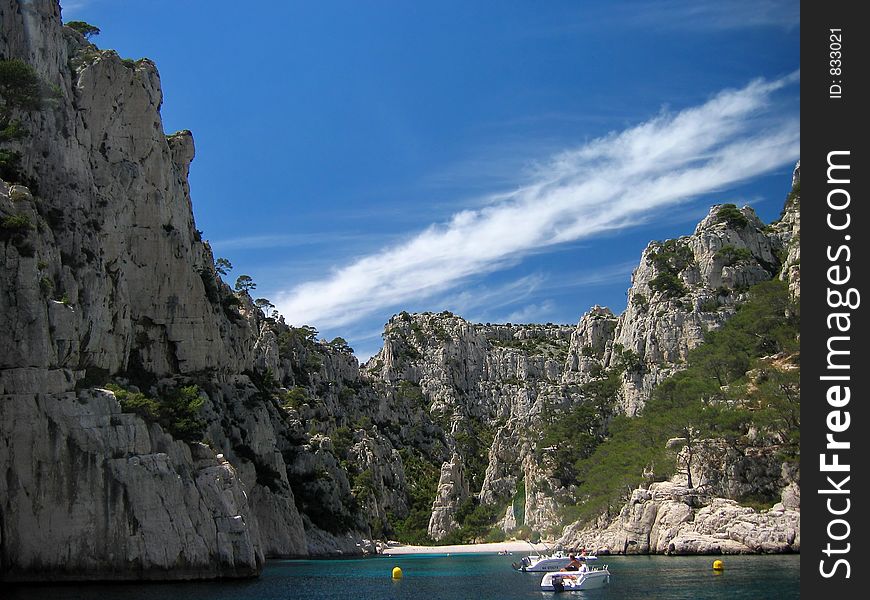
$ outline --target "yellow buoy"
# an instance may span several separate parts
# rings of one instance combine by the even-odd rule
[[[403,575],[402,569],[397,566],[392,569],[392,579],[396,580],[398,579],[402,579]]]
[[[724,565],[723,561],[719,560],[715,560],[712,565],[713,570],[718,571],[723,571],[724,569]]]

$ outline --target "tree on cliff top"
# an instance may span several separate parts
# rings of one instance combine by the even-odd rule
[[[100,34],[101,30],[97,27],[83,21],[70,21],[65,23],[66,26],[71,28],[83,35],[86,39],[90,40],[90,38]]]
[[[235,286],[235,290],[240,293],[248,293],[257,287],[256,284],[250,276],[246,275],[240,275],[237,279]]]

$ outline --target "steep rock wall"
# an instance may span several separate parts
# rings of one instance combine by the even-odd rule
[[[349,520],[336,540],[302,517],[292,488],[335,458],[317,454],[293,412],[264,393],[264,373],[292,386],[300,379],[359,380],[358,364],[352,356],[324,351],[324,364],[306,366],[300,348],[279,348],[278,335],[290,329],[263,314],[246,294],[234,294],[215,272],[213,255],[194,224],[187,177],[195,146],[189,131],[164,136],[159,110],[163,96],[155,65],[146,59],[133,62],[88,43],[80,34],[61,25],[58,2],[1,0],[0,5],[0,58],[25,60],[52,91],[39,110],[14,113],[26,136],[4,143],[4,151],[21,153],[15,184],[0,180],[0,217],[25,225],[3,231],[0,247],[0,328],[4,337],[0,349],[0,463],[6,472],[0,485],[0,576],[7,578],[178,578],[257,575],[266,555],[306,555],[310,552],[359,552],[363,537]],[[114,395],[100,388],[109,378],[153,396],[168,388],[195,383],[203,393],[207,445],[176,442],[159,426],[122,412]],[[326,490],[333,495],[350,488],[344,470],[335,464],[335,482]]]

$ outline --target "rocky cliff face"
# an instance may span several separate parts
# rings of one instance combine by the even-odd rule
[[[676,371],[690,350],[702,343],[705,332],[718,328],[733,314],[735,305],[751,285],[771,279],[779,272],[781,262],[777,257],[783,246],[782,238],[770,234],[751,208],[738,209],[732,205],[713,206],[691,236],[663,242],[652,242],[643,253],[639,266],[633,273],[628,305],[617,322],[613,343],[636,354],[640,360],[638,368],[627,372],[623,381],[621,402],[623,411],[630,415],[636,414],[656,384]],[[605,357],[605,364],[612,364],[612,354]]]
[[[399,399],[403,398],[402,387],[415,389],[418,404],[430,423],[429,427],[453,454],[449,461],[445,455],[429,530],[430,537],[441,539],[456,528],[455,512],[472,493],[484,504],[507,504],[516,493],[518,481],[539,479],[538,468],[534,461],[524,461],[535,446],[528,434],[530,425],[540,422],[543,414],[572,401],[562,381],[574,327],[559,325],[475,325],[449,313],[411,315],[401,312],[386,325],[384,348],[366,364],[365,374]],[[552,502],[537,497],[537,488],[532,484],[523,498],[526,523],[547,523],[552,517]],[[427,454],[434,460],[443,455],[441,451]]]
[[[318,438],[314,411],[331,412],[350,386],[360,387],[358,363],[350,353],[310,340],[260,311],[246,294],[236,294],[217,276],[211,251],[194,224],[186,174],[195,151],[190,131],[164,135],[159,109],[163,98],[156,68],[149,60],[130,61],[90,44],[77,32],[62,26],[56,1],[0,1],[0,60],[20,59],[32,67],[46,93],[38,110],[15,109],[12,115],[24,134],[3,142],[3,178],[0,182],[2,272],[0,276],[0,398],[0,462],[5,472],[0,488],[0,573],[5,579],[54,578],[177,578],[256,575],[265,556],[359,551],[368,528],[352,496],[347,471],[329,450],[329,438]],[[176,441],[164,424],[121,411],[118,398],[104,387],[109,381],[152,398],[168,398],[182,386],[196,385],[201,397],[202,443]],[[401,469],[374,452],[379,438],[356,440],[358,463],[375,460],[386,478],[401,479]],[[288,388],[311,398],[318,408],[281,401]],[[311,508],[323,504],[345,519],[335,522]]]
[[[799,469],[795,463],[783,463],[774,445],[737,449],[727,444],[708,440],[693,450],[697,453],[691,475],[696,487],[688,489],[686,473],[676,475],[670,480],[635,489],[617,516],[603,516],[593,525],[574,524],[566,528],[558,542],[566,547],[588,547],[602,553],[638,554],[647,553],[692,554],[800,552],[800,498]],[[710,308],[716,310],[713,326],[727,318],[731,302],[746,284],[777,275],[788,283],[791,296],[800,298],[800,166],[798,162],[780,221],[763,229],[744,208],[747,224],[732,232],[717,208],[699,225],[690,244],[707,288],[693,287],[691,270],[682,273],[694,310],[664,311],[663,319],[703,318]],[[625,382],[623,390],[627,398],[644,398],[654,381],[649,380],[678,368],[680,355],[700,340],[683,328],[683,343],[669,345],[679,351],[662,365],[649,365],[649,355],[645,355],[649,376]],[[639,319],[639,327],[628,335],[624,333],[633,316],[646,313],[645,302],[632,301],[621,317],[616,339],[635,343],[636,352],[648,351],[650,347],[637,341],[651,336],[656,327]],[[758,510],[737,504],[734,498],[779,496],[781,500],[770,509]],[[643,274],[644,259],[634,275],[632,293],[645,293],[652,280]],[[734,261],[721,250],[730,246],[739,250],[727,252],[751,267],[738,276],[725,268]],[[786,356],[767,357],[766,364],[778,363],[777,368],[786,371],[797,368]],[[704,298],[706,291],[723,281],[732,292]],[[624,406],[631,412],[631,401]]]
[[[765,226],[748,206],[715,205],[690,236],[648,245],[633,275],[628,307],[618,318],[608,309],[595,305],[575,327],[554,325],[473,325],[449,313],[399,314],[386,325],[384,349],[365,366],[366,375],[391,390],[407,384],[418,388],[422,406],[454,456],[444,464],[428,534],[438,540],[457,528],[455,516],[467,494],[458,494],[457,459],[464,465],[469,493],[484,504],[504,507],[506,529],[517,526],[508,504],[523,506],[524,524],[539,531],[555,531],[560,522],[559,505],[573,502],[570,486],[565,488],[553,474],[557,466],[538,442],[553,416],[594,401],[590,389],[615,374],[620,378],[613,411],[633,416],[642,408],[656,384],[681,369],[690,350],[703,342],[705,333],[720,327],[732,316],[750,286],[778,275],[785,257],[794,252],[800,226],[792,201],[777,226]],[[481,449],[467,443],[468,437],[484,440],[485,472],[474,454]]]

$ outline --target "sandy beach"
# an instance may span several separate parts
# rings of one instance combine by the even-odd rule
[[[548,551],[548,546],[542,543],[534,544],[520,540],[512,540],[503,542],[471,544],[434,546],[396,545],[385,548],[381,553],[388,556],[397,555],[428,554],[480,554],[504,552],[519,553],[528,553],[533,551],[544,552]]]

